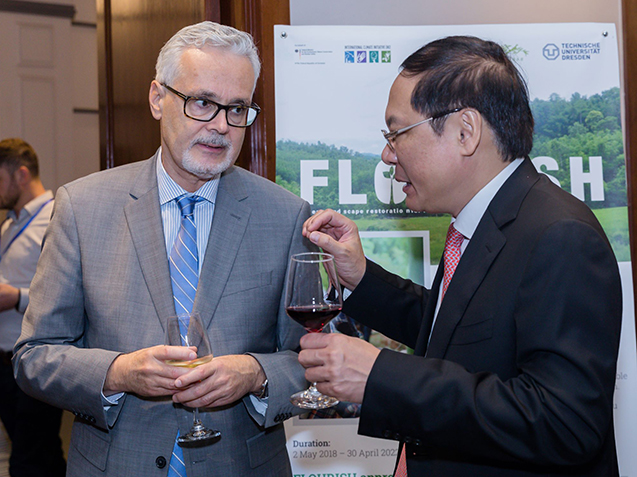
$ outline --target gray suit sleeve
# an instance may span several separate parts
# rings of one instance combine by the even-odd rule
[[[303,328],[293,322],[285,312],[283,287],[281,291],[281,299],[277,319],[277,335],[278,352],[270,354],[264,354],[250,353],[260,364],[264,370],[268,380],[269,393],[266,414],[262,415],[255,410],[249,396],[244,397],[244,402],[250,414],[255,421],[266,428],[277,424],[295,415],[299,414],[304,411],[291,404],[289,398],[292,394],[305,388],[308,384],[304,377],[304,369],[298,362],[298,351],[300,337],[304,334]],[[303,224],[310,214],[310,205],[305,202],[299,211],[295,225],[290,235],[288,259],[291,255],[314,250],[313,245],[302,236],[302,228]]]
[[[42,253],[30,291],[30,303],[23,320],[22,333],[15,346],[14,371],[18,384],[27,394],[55,406],[69,410],[81,418],[103,429],[108,429],[108,423],[114,424],[119,407],[114,405],[108,417],[103,407],[101,392],[106,374],[112,362],[119,353],[100,349],[87,349],[85,334],[87,324],[82,285],[82,254],[72,202],[66,187],[61,187],[57,193],[53,217],[44,239]]]

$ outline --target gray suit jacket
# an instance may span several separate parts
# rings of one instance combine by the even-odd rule
[[[175,313],[155,175],[157,155],[152,159],[97,173],[59,188],[53,218],[45,238],[41,259],[31,289],[31,297],[22,332],[15,349],[14,365],[17,383],[32,396],[75,413],[68,463],[69,476],[166,476],[177,427],[183,433],[190,429],[192,411],[173,405],[169,398],[143,398],[130,393],[105,412],[101,392],[108,368],[117,355],[163,343],[165,317]],[[188,476],[282,476],[291,474],[281,421],[298,412],[289,402],[289,395],[307,385],[295,352],[302,329],[286,316],[282,300],[289,255],[307,250],[309,244],[302,239],[301,228],[310,211],[307,203],[269,181],[233,166],[221,178],[210,235],[194,306],[206,323],[215,355],[251,353],[262,365],[269,380],[269,402],[265,418],[254,410],[249,398],[220,409],[201,410],[204,423],[222,431],[221,440],[209,446],[184,450]]]

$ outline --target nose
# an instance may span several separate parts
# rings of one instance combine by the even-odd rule
[[[230,127],[227,121],[227,110],[219,110],[218,114],[210,121],[206,123],[206,129],[215,131],[218,133],[223,135],[228,133]]]
[[[388,165],[394,165],[397,163],[397,159],[396,154],[395,152],[391,150],[388,144],[386,144],[382,151],[381,158],[384,163]]]

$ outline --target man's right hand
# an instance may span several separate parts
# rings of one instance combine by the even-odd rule
[[[193,349],[186,347],[161,345],[120,355],[113,361],[107,373],[104,385],[103,394],[107,396],[123,392],[132,393],[142,396],[164,396],[171,395],[184,390],[176,388],[175,379],[189,372],[189,368],[173,366],[166,364],[166,360],[183,360],[188,361],[197,358],[196,353]]]
[[[328,209],[318,211],[303,224],[303,235],[326,252],[334,255],[340,280],[342,285],[353,291],[360,282],[365,273],[366,267],[366,262],[356,224],[351,220],[332,210]]]

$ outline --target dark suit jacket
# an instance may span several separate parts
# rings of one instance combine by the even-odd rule
[[[620,281],[616,259],[601,227],[588,207],[537,173],[530,160],[525,160],[496,194],[480,222],[463,255],[443,301],[428,344],[443,269],[440,265],[431,291],[389,273],[369,261],[365,277],[346,302],[344,311],[354,318],[415,349],[415,356],[383,350],[375,363],[366,388],[359,428],[360,434],[399,440],[406,443],[409,477],[572,475],[605,477],[618,476],[612,415],[614,388],[622,309]]]

